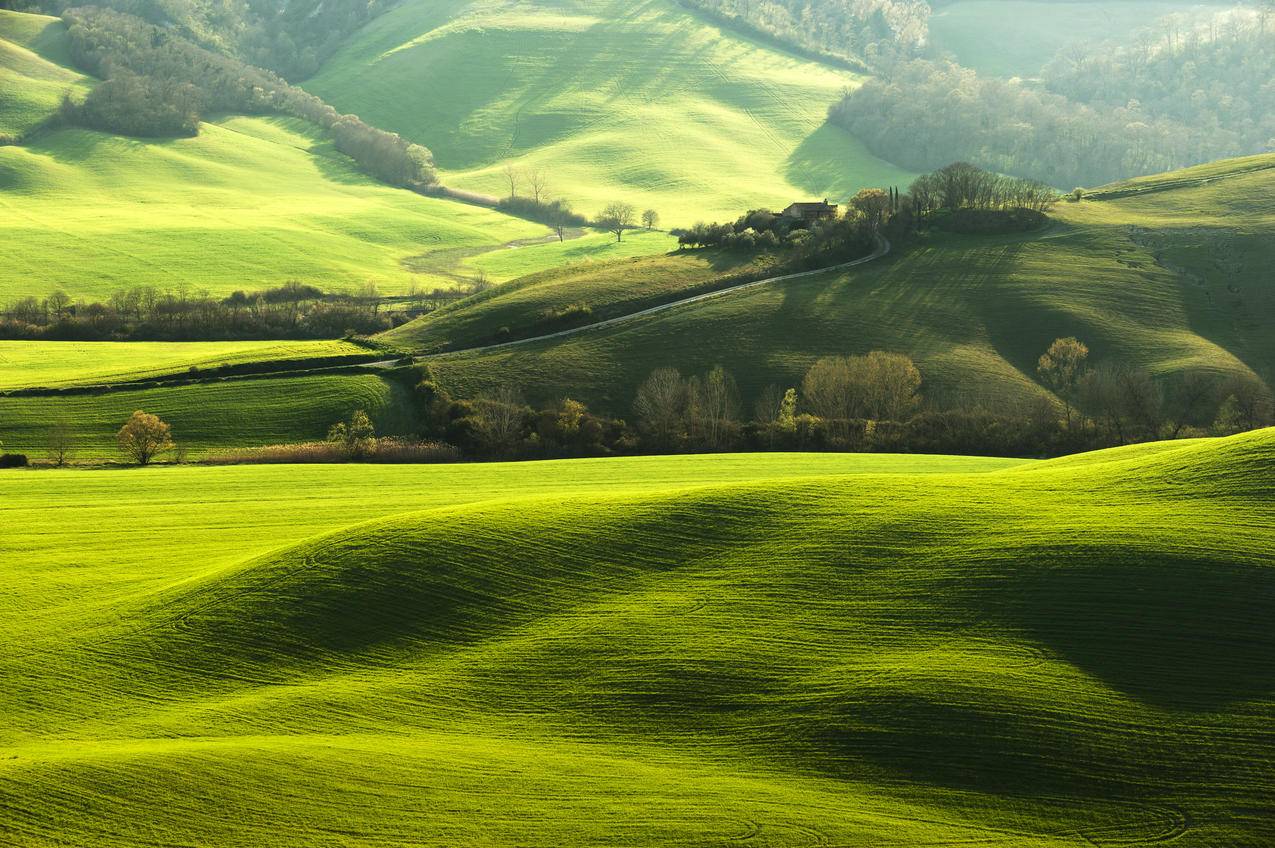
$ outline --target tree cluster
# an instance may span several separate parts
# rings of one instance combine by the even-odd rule
[[[924,0],[681,0],[685,5],[729,25],[763,35],[819,57],[849,58],[874,63],[880,59],[913,50],[923,45],[927,37],[930,4]]]
[[[1190,26],[1169,18],[1159,26],[1162,35],[1144,32],[1128,47],[1073,48],[1062,52],[1046,66],[1039,82],[984,77],[951,61],[914,59],[882,67],[879,74],[832,106],[829,119],[862,139],[872,151],[913,170],[931,170],[957,157],[989,170],[1042,180],[1052,186],[1099,185],[1137,175],[1167,171],[1213,160],[1275,149],[1275,88],[1268,83],[1275,75],[1275,30],[1270,15],[1233,11]]]
[[[284,4],[272,0],[115,0],[96,0],[95,5],[131,15],[176,34],[200,46],[276,72],[289,79],[298,80],[311,76],[348,36],[369,21],[394,5],[394,0],[292,0]],[[56,16],[80,4],[80,0],[29,0],[27,6]]]
[[[852,259],[870,253],[876,243],[876,236],[891,219],[895,206],[883,190],[865,190],[853,200],[844,215],[824,220],[808,221],[787,217],[767,209],[751,210],[730,223],[698,223],[691,227],[672,231],[682,248],[715,247],[744,251],[786,251],[792,264],[814,266]]]
[[[160,137],[193,136],[198,132],[200,93],[190,84],[172,82],[122,71],[92,89],[81,103],[77,103],[68,96],[62,102],[60,117],[66,122],[118,134],[139,137]]]
[[[188,135],[204,113],[284,114],[309,120],[331,133],[337,148],[374,177],[400,187],[421,188],[437,182],[431,153],[425,148],[368,125],[355,116],[341,114],[320,99],[292,85],[275,74],[199,46],[162,27],[149,24],[137,17],[106,9],[88,7],[69,10],[63,15],[69,27],[72,57],[78,66],[106,80],[80,104],[67,104],[65,116],[90,128],[148,136],[172,134]],[[153,105],[141,101],[150,94],[158,98]]]
[[[370,335],[383,332],[408,316],[383,310],[380,295],[371,287],[358,294],[333,294],[293,281],[278,287],[254,292],[237,291],[221,299],[202,292],[163,290],[147,285],[116,290],[107,301],[77,302],[61,290],[45,298],[23,297],[0,311],[0,338],[95,341],[99,340],[170,341],[258,339],[267,338],[292,339],[337,338],[353,335]]]

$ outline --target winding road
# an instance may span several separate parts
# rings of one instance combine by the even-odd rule
[[[891,251],[893,245],[885,237],[878,235],[876,248],[871,254],[852,261],[816,269],[760,279],[661,304],[631,313],[560,331],[499,343],[430,354],[414,357],[415,362],[462,354],[485,353],[537,342],[552,340],[619,325],[625,322],[700,302],[733,294],[749,289],[857,267],[872,262],[885,256]],[[371,367],[389,367],[397,362],[392,360],[385,363],[371,363]]]

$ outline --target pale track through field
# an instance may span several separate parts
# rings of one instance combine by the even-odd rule
[[[615,326],[637,319],[762,286],[846,270],[870,263],[887,255],[891,250],[891,243],[882,236],[877,236],[877,248],[869,255],[849,262],[812,270],[771,277],[744,283],[661,304],[631,313],[565,330],[494,344],[467,348],[415,357],[416,361],[423,361],[450,356],[487,353],[533,343],[558,339]],[[396,362],[390,361],[371,363],[366,367],[383,368],[392,366]]]

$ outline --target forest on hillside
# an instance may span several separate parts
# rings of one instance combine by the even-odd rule
[[[1064,50],[1047,65],[1039,81],[986,78],[947,59],[916,58],[879,67],[875,77],[830,109],[830,120],[862,138],[873,151],[911,169],[926,170],[957,158],[1007,173],[1044,180],[1056,186],[1096,185],[1136,175],[1171,170],[1216,159],[1275,150],[1275,12],[1269,8],[1211,14],[1191,22],[1172,19],[1125,45]]]
[[[61,16],[70,8],[89,5],[112,9],[160,27],[195,44],[275,72],[294,82],[312,75],[353,31],[396,4],[397,0],[197,0],[57,0],[0,0],[0,6]]]

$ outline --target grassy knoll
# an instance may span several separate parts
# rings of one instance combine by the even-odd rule
[[[937,49],[954,55],[958,62],[987,75],[1035,77],[1058,51],[1073,44],[1089,46],[1109,41],[1124,42],[1138,31],[1152,26],[1158,18],[1199,8],[1200,3],[1181,0],[1121,0],[1097,2],[1005,2],[1001,0],[959,0],[936,9],[930,18],[930,40]]]
[[[1059,204],[1056,225],[1040,233],[1011,236],[967,236],[936,233],[862,268],[761,288],[554,342],[483,354],[451,354],[434,362],[436,373],[464,396],[505,381],[515,382],[536,400],[568,394],[626,415],[637,385],[654,368],[671,365],[699,372],[717,362],[732,370],[749,398],[770,382],[792,386],[818,356],[882,349],[908,353],[918,362],[931,394],[975,396],[996,403],[1030,402],[1042,394],[1034,376],[1037,358],[1056,336],[1075,335],[1090,344],[1092,360],[1116,359],[1144,366],[1160,376],[1196,369],[1268,382],[1275,371],[1275,341],[1266,318],[1275,311],[1275,291],[1268,271],[1275,258],[1275,169],[1253,170],[1268,158],[1210,165],[1207,182],[1111,200]],[[1168,174],[1159,181],[1179,186],[1185,175]],[[463,312],[446,317],[459,323]]]
[[[0,782],[6,831],[27,842],[255,845],[710,845],[746,838],[760,845],[974,844],[1055,848],[1148,843],[1259,848],[1275,818],[1275,697],[1271,617],[1275,612],[1275,430],[1001,472],[979,461],[896,457],[700,457],[436,468],[240,468],[0,474],[7,548],[0,654]]]
[[[402,260],[437,250],[460,247],[497,247],[511,240],[544,235],[546,228],[491,211],[375,184],[300,121],[264,118],[234,118],[204,125],[198,138],[146,141],[68,129],[40,136],[26,146],[0,149],[0,301],[26,295],[43,296],[60,287],[76,297],[105,297],[120,287],[138,285],[209,290],[215,294],[264,288],[295,278],[331,290],[350,290],[372,280],[388,293],[450,282],[446,278],[410,272]]]
[[[799,197],[847,196],[862,186],[907,182],[909,175],[869,154],[857,140],[824,123],[827,107],[859,79],[852,74],[780,53],[707,24],[668,0],[562,0],[533,4],[476,0],[410,0],[366,26],[305,85],[334,105],[431,147],[449,185],[504,195],[504,165],[544,169],[553,195],[567,198],[589,214],[616,198],[659,209],[668,225],[692,224],[698,218],[724,217],[756,205],[783,205]]]
[[[371,353],[368,349],[342,341],[255,341],[233,342],[57,342],[0,340],[0,391],[32,387],[84,386],[140,380],[172,375],[182,376],[192,368],[206,370],[257,363],[278,363],[346,357],[366,357]]]
[[[34,128],[55,113],[65,93],[82,94],[91,85],[87,78],[69,68],[68,40],[65,25],[57,18],[21,13],[0,9],[0,135],[20,136]]]
[[[379,340],[410,351],[477,346],[510,339],[531,337],[581,324],[626,314],[735,278],[760,273],[773,264],[771,256],[754,258],[722,251],[681,252],[600,263],[575,264],[529,276],[460,301],[382,335]]]
[[[122,390],[96,394],[0,398],[0,437],[9,451],[25,451],[38,458],[46,446],[50,426],[63,423],[70,429],[76,459],[116,458],[115,434],[131,413],[139,409],[156,414],[172,425],[174,439],[195,458],[210,449],[323,439],[329,426],[359,408],[368,412],[385,436],[410,432],[413,423],[406,390],[393,381],[374,374],[329,374],[295,377],[251,378],[156,388]]]

